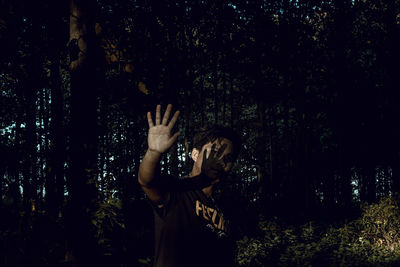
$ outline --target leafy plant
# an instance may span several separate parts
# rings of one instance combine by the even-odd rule
[[[258,227],[261,234],[255,237],[246,236],[237,242],[237,265],[242,266],[318,266],[322,265],[337,266],[362,266],[369,265],[378,266],[392,265],[400,262],[400,210],[397,201],[391,197],[384,197],[379,203],[368,205],[363,205],[361,217],[355,220],[337,227],[331,226],[322,227],[313,222],[309,222],[303,225],[297,226],[284,227],[275,222],[268,221],[260,217]]]
[[[105,255],[112,255],[117,246],[114,244],[122,241],[117,239],[118,236],[122,236],[118,233],[122,233],[125,228],[125,224],[122,216],[121,207],[121,200],[114,198],[109,198],[105,201],[101,202],[93,218],[92,223],[97,229],[97,233],[96,237],[99,243],[105,250]]]

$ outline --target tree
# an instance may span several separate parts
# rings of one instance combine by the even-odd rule
[[[66,216],[66,223],[69,245],[69,256],[74,266],[86,266],[103,263],[97,242],[94,237],[94,227],[92,223],[92,213],[96,210],[97,194],[96,182],[98,177],[97,164],[97,145],[98,141],[97,126],[97,94],[98,82],[97,77],[98,69],[94,28],[95,24],[93,14],[96,7],[94,1],[88,1],[70,0],[70,39],[69,43],[70,53],[71,93],[70,158],[70,172],[67,177],[67,181],[69,196],[68,210]]]

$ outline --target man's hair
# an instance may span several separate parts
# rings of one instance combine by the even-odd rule
[[[235,160],[240,152],[241,143],[241,139],[239,135],[235,131],[229,127],[218,125],[211,125],[213,126],[204,127],[199,130],[195,135],[193,139],[193,148],[201,150],[204,145],[210,142],[214,142],[216,140],[221,138],[225,138],[231,141],[233,145],[233,155]]]

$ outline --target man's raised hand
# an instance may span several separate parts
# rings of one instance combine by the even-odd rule
[[[149,126],[148,139],[148,145],[149,149],[153,152],[163,153],[167,151],[173,144],[176,140],[180,132],[178,132],[171,136],[171,131],[177,120],[179,115],[179,111],[176,111],[169,123],[167,124],[172,108],[172,104],[168,104],[167,108],[161,121],[160,122],[161,116],[161,106],[157,104],[156,110],[155,125],[152,119],[151,112],[147,112],[147,117]]]

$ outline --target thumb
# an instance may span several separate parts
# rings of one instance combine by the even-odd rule
[[[169,139],[168,144],[170,146],[172,146],[174,142],[175,143],[177,139],[177,137],[181,134],[178,132],[176,133]]]

